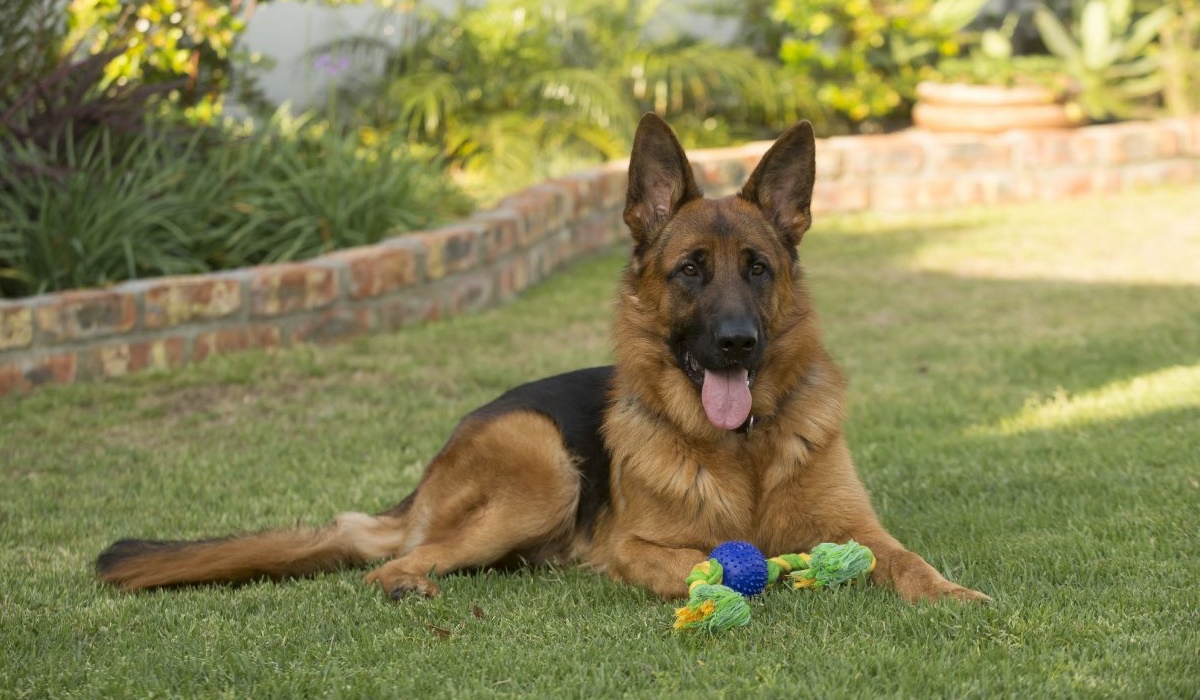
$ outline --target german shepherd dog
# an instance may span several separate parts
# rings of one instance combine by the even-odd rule
[[[620,283],[612,332],[614,365],[577,371],[519,386],[465,417],[426,469],[413,494],[379,515],[345,513],[323,528],[278,530],[200,541],[121,540],[97,558],[100,579],[126,589],[292,577],[377,562],[365,579],[392,598],[439,593],[434,577],[458,570],[543,562],[575,562],[671,599],[686,596],[685,577],[718,543],[746,539],[768,555],[806,551],[819,542],[854,540],[871,547],[877,560],[872,582],[892,587],[906,601],[943,599],[986,600],[987,596],[951,582],[915,553],[909,552],[882,527],[854,467],[844,436],[846,379],[824,349],[795,249],[810,225],[810,203],[815,173],[813,128],[807,121],[795,125],[773,144],[737,195],[716,199],[703,198],[683,149],[669,126],[652,113],[641,120],[633,144],[624,219],[632,236],[632,252]]]

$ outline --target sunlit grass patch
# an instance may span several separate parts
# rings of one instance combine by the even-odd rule
[[[940,272],[959,277],[1007,280],[1053,280],[1077,282],[1109,282],[1147,284],[1200,283],[1200,210],[1179,213],[1164,203],[1179,192],[1169,189],[1141,195],[1139,207],[1126,206],[1127,198],[1090,199],[1085,206],[1054,211],[1035,207],[1001,211],[993,210],[950,235],[933,236],[909,253],[905,266],[916,271]]]
[[[1029,399],[1019,412],[990,425],[973,427],[969,433],[1008,435],[1033,431],[1080,427],[1092,424],[1141,418],[1164,412],[1186,409],[1200,409],[1200,364],[1186,366],[1175,366],[1107,384],[1099,389],[1072,394],[1060,387],[1049,397]]]

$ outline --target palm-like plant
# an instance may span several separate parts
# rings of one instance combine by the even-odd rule
[[[1066,69],[1078,84],[1077,100],[1085,113],[1093,119],[1126,118],[1135,115],[1139,102],[1161,93],[1165,84],[1159,61],[1145,51],[1172,15],[1170,7],[1165,5],[1134,20],[1130,0],[1084,0],[1076,14],[1077,20],[1067,27],[1044,5],[1035,10],[1034,20],[1042,38],[1049,50],[1063,61]]]
[[[647,30],[663,2],[636,0],[501,0],[477,5],[462,5],[449,16],[420,10],[402,15],[399,47],[378,37],[356,37],[320,47],[315,52],[344,52],[365,60],[382,60],[383,72],[344,84],[337,95],[337,117],[356,127],[401,132],[414,145],[432,145],[467,179],[485,179],[510,189],[584,163],[617,157],[626,152],[638,114],[651,109],[677,121],[687,141],[721,126],[722,116],[750,119],[772,130],[793,119],[806,107],[796,95],[811,94],[784,80],[772,64],[743,49],[686,38],[654,36]]]

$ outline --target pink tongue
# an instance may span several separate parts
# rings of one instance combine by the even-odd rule
[[[702,387],[702,402],[710,422],[722,429],[733,430],[741,426],[750,414],[752,401],[747,380],[747,372],[744,368],[724,371],[716,371],[706,370]]]

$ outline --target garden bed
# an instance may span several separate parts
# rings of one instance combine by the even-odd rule
[[[27,391],[39,386],[119,376],[144,369],[178,367],[222,353],[342,339],[463,313],[506,301],[570,261],[608,247],[626,236],[621,218],[625,184],[624,164],[613,164],[532,187],[462,221],[435,230],[402,235],[376,245],[337,252],[304,262],[272,265],[211,274],[132,281],[104,289],[74,291],[0,302],[0,394]],[[1103,125],[1064,130],[1013,131],[996,135],[938,134],[917,129],[876,136],[836,137],[819,142],[814,213],[917,210],[1052,200],[1086,194],[1113,194],[1144,186],[1200,181],[1200,117]],[[692,161],[708,194],[735,192],[769,143],[697,152]]]

